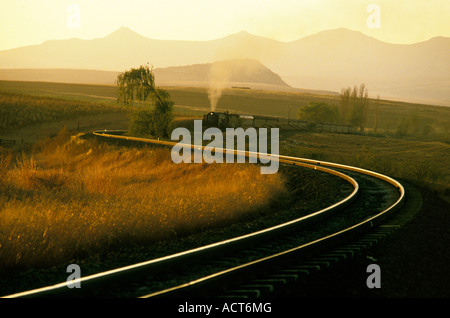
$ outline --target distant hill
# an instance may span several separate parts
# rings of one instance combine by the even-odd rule
[[[223,60],[246,59],[256,60],[280,77],[287,85],[297,88],[339,92],[341,88],[365,83],[372,98],[379,94],[383,98],[432,103],[450,106],[450,60],[447,55],[450,50],[450,37],[436,37],[426,41],[409,45],[386,43],[349,29],[338,29],[325,31],[290,42],[280,42],[242,32],[211,41],[173,41],[149,39],[127,28],[122,28],[105,37],[91,40],[72,39],[47,41],[42,44],[0,51],[0,69],[80,69],[118,72],[144,64],[149,63],[158,69],[176,66],[196,67],[195,75],[190,78],[184,69],[172,69],[166,71],[186,78],[182,82],[198,82],[201,65]]]
[[[299,87],[320,87],[324,89],[341,88],[365,82],[373,98],[379,93],[382,97],[409,101],[428,102],[450,106],[450,60],[447,55],[450,50],[450,37],[437,37],[423,42],[412,44],[394,44],[383,42],[358,32],[342,29],[337,29],[322,32],[290,43],[285,51],[285,61],[278,61],[273,64],[266,63],[286,80],[289,84]]]
[[[157,68],[153,70],[157,81],[159,85],[173,85],[177,83],[183,83],[187,85],[202,86],[207,87],[210,82],[219,81],[223,81],[229,83],[227,86],[234,84],[247,84],[251,86],[257,84],[261,84],[288,89],[292,88],[282,80],[280,76],[270,70],[256,60],[246,59],[235,59],[211,63],[190,65],[186,66],[177,66],[165,68]],[[5,80],[41,81],[48,82],[76,83],[93,84],[115,84],[116,76],[121,72],[77,69],[0,69],[0,79]]]
[[[251,88],[272,87],[273,89],[288,90],[292,89],[279,75],[273,72],[258,61],[250,59],[235,59],[203,64],[195,64],[186,66],[182,66],[163,68],[158,68],[154,70],[155,78],[160,85],[175,85],[198,86],[207,87],[214,83],[219,82],[228,87],[235,86],[247,86]]]
[[[235,87],[240,88],[261,89],[283,91],[289,91],[306,92],[318,94],[336,94],[330,91],[308,90],[297,89],[290,86],[277,74],[273,72],[256,60],[246,59],[234,59],[210,63],[154,69],[155,79],[158,86],[181,86],[204,87],[214,86],[218,82],[223,82],[223,88],[230,88]],[[98,84],[115,85],[115,80],[120,72],[92,70],[68,69],[0,69],[0,80],[21,81],[50,82],[88,84]]]

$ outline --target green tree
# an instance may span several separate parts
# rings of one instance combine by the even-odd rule
[[[350,105],[350,99],[352,91],[353,90],[349,87],[345,89],[341,89],[340,96],[340,114],[341,124],[347,124],[348,122],[349,113]]]
[[[149,96],[153,93],[153,98],[156,90],[155,83],[155,79],[152,71],[147,64],[147,66],[142,66],[142,65],[138,68],[133,68],[118,75],[116,82],[118,86],[118,103],[123,103],[126,105],[132,105],[136,99],[140,101],[146,101]]]
[[[378,94],[377,99],[375,105],[374,122],[374,128],[373,128],[375,133],[377,132],[378,126],[378,115],[379,109],[380,97]]]
[[[351,112],[349,122],[352,125],[359,128],[362,133],[365,129],[365,125],[367,117],[369,101],[368,95],[368,91],[364,83],[359,86],[354,86],[354,87],[350,95]]]
[[[337,107],[328,104],[324,102],[311,102],[307,105],[299,109],[298,116],[299,119],[315,123],[323,122],[324,123],[337,123],[339,116]]]
[[[152,110],[140,109],[133,112],[130,117],[129,128],[129,134],[136,136],[141,136],[150,135],[152,131],[153,114]]]
[[[141,65],[139,68],[133,68],[118,75],[116,82],[118,86],[118,95],[117,99],[118,103],[122,103],[128,106],[133,105],[135,100],[146,103],[149,100],[154,107],[152,111],[145,109],[139,109],[132,115],[130,123],[130,132],[141,135],[148,134],[158,137],[168,137],[170,132],[168,131],[173,118],[173,103],[168,92],[162,89],[156,87],[153,71],[148,65],[144,66]]]

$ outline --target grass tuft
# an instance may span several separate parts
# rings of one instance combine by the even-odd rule
[[[65,129],[56,136],[39,143],[31,155],[23,154],[14,159],[10,157],[0,157],[2,183],[5,190],[0,195],[0,269],[19,269],[49,265],[122,247],[146,244],[160,240],[177,238],[210,228],[222,226],[270,211],[270,205],[287,192],[281,175],[261,175],[259,166],[247,164],[175,164],[170,160],[170,149],[128,148],[98,143],[94,140],[72,135]]]

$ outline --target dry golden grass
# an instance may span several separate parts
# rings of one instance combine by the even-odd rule
[[[446,188],[450,188],[450,167],[445,161],[450,155],[450,144],[436,141],[426,141],[388,137],[375,137],[363,135],[303,132],[293,134],[286,139],[279,152],[289,155],[352,165],[386,174],[393,177]]]
[[[92,101],[73,100],[44,96],[36,96],[7,92],[0,90],[0,129],[15,129],[25,127],[31,124],[46,122],[50,122],[65,119],[76,118],[80,116],[116,112],[121,112],[120,106],[108,104],[108,105]]]
[[[170,160],[170,149],[128,148],[98,143],[94,140],[72,136],[64,129],[54,138],[41,142],[31,155],[23,154],[15,158],[11,155],[0,153],[0,268],[23,268],[35,266],[45,266],[115,248],[143,244],[169,238],[174,238],[251,216],[266,210],[272,201],[287,193],[281,175],[261,175],[259,166],[247,164],[175,164]]]

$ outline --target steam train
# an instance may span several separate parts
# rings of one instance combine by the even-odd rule
[[[210,112],[203,115],[203,120],[202,122],[204,127],[216,127],[222,130],[226,128],[236,128],[241,127],[245,128],[250,127],[283,127],[286,129],[297,129],[323,131],[327,131],[341,133],[350,133],[354,131],[353,126],[333,123],[321,123],[323,122],[316,123],[308,122],[303,120],[269,116],[255,115],[231,114],[228,112]]]
[[[246,126],[253,126],[254,124],[255,117],[250,115],[235,114],[231,114],[227,111],[228,112],[209,112],[203,116],[203,125],[207,127],[216,127],[221,129],[230,128],[234,128]]]

